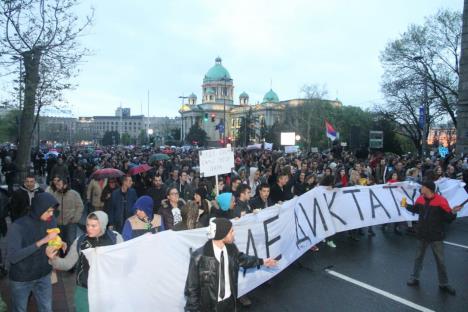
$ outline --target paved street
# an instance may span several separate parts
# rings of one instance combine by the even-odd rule
[[[249,294],[254,305],[247,311],[348,311],[429,311],[467,311],[468,301],[468,246],[468,217],[456,221],[449,228],[446,242],[464,245],[463,247],[445,244],[445,253],[450,282],[458,291],[455,297],[438,292],[437,274],[432,252],[428,249],[419,288],[411,288],[405,285],[412,268],[417,240],[409,235],[398,236],[393,233],[390,226],[384,234],[379,227],[375,227],[376,236],[372,238],[365,236],[358,242],[351,242],[344,233],[337,235],[335,241],[338,246],[335,250],[320,243],[320,252],[307,252],[298,262],[281,273],[274,279],[272,285],[265,284]],[[54,311],[73,311],[73,297],[74,275],[69,273],[60,273],[59,283],[54,286]],[[0,288],[4,299],[9,298],[6,278],[0,282]],[[368,286],[376,288],[371,291]],[[399,298],[390,299],[392,295]],[[406,305],[400,302],[407,300]],[[358,286],[359,282],[366,284]]]
[[[421,311],[467,311],[468,301],[468,236],[468,218],[455,221],[450,227],[445,241],[466,246],[461,247],[445,244],[445,254],[450,283],[457,291],[457,295],[453,297],[439,292],[436,267],[431,250],[427,251],[421,278],[421,285],[417,288],[407,287],[406,282],[412,270],[417,242],[415,238],[407,235],[397,236],[388,228],[386,233],[382,233],[379,226],[374,229],[377,235],[371,239],[364,235],[360,242],[350,242],[345,234],[336,235],[337,249],[332,249],[320,243],[320,252],[308,252],[300,260],[301,265],[294,265],[278,275],[271,286],[263,285],[249,294],[254,304],[251,311],[391,311],[417,311],[417,309],[393,300],[343,279],[330,274],[336,272],[389,293],[387,296],[393,295],[417,305]],[[332,271],[327,273],[327,268]]]

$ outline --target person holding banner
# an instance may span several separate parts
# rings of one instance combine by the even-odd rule
[[[456,217],[456,213],[462,209],[462,204],[451,209],[446,199],[442,196],[435,193],[436,187],[434,182],[430,180],[426,180],[422,182],[421,191],[421,196],[418,197],[414,205],[407,205],[405,198],[402,202],[401,206],[407,209],[411,212],[419,214],[417,229],[417,236],[419,240],[419,244],[415,261],[413,273],[411,277],[407,282],[407,286],[419,286],[419,281],[420,273],[422,269],[426,248],[431,246],[437,265],[439,284],[440,290],[451,295],[456,295],[456,290],[448,284],[448,278],[444,260],[444,250],[443,243],[444,231],[443,224],[452,222]]]
[[[209,239],[203,246],[192,253],[185,288],[185,294],[186,300],[185,311],[215,311],[219,312],[228,311],[236,311],[237,307],[236,299],[238,292],[238,275],[240,267],[247,268],[263,265],[270,267],[277,266],[277,261],[271,258],[261,259],[255,256],[249,256],[239,251],[234,243],[234,229],[230,220],[222,218],[214,218],[210,220],[209,233]]]
[[[87,259],[83,253],[85,249],[112,245],[123,242],[122,236],[118,233],[107,228],[108,222],[108,215],[102,211],[96,211],[89,214],[86,221],[86,232],[74,240],[67,254],[64,258],[58,256],[58,250],[53,246],[46,247],[46,253],[50,263],[54,269],[67,271],[76,266],[77,275],[76,276],[76,286],[74,292],[75,311],[80,312],[89,312],[88,295],[88,277],[90,266]]]

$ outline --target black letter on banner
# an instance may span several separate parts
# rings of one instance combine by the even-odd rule
[[[332,212],[331,208],[333,204],[337,193],[335,192],[333,192],[332,198],[330,203],[328,203],[328,200],[326,195],[324,192],[323,195],[327,205],[327,207],[330,213],[333,217],[337,219],[344,225],[348,224],[347,223],[337,215],[333,212]]]
[[[356,206],[358,210],[361,221],[365,220],[364,219],[362,212],[356,197],[354,193],[360,192],[360,190],[359,189],[355,189],[353,190],[349,190],[343,191],[343,194],[346,194],[351,193],[354,200]]]
[[[296,245],[299,250],[300,250],[299,245],[305,241],[309,241],[310,244],[311,242],[310,238],[306,235],[299,222],[298,219],[297,214],[295,209],[294,211],[295,221],[296,239]],[[302,234],[302,238],[300,239],[299,240],[298,229],[300,230]]]
[[[397,188],[399,187],[397,186],[383,186],[383,189],[389,189],[394,202],[396,208],[399,216],[401,216],[400,206],[396,199],[392,189]]]
[[[316,224],[317,206],[318,208],[319,214],[325,231],[328,231],[328,227],[327,226],[320,207],[316,198],[314,198],[314,212],[313,217],[314,223],[313,227],[304,208],[301,203],[298,203],[299,207],[300,206],[303,213],[312,232],[315,238],[317,236],[316,233]]]
[[[271,218],[264,221],[265,241],[267,258],[270,258],[270,254],[269,247],[276,242],[280,240],[281,236],[280,235],[276,237],[271,240],[269,240],[268,233],[268,224],[277,220],[278,218],[279,220],[279,215],[276,216]],[[282,255],[281,254],[274,258],[276,260],[280,260],[282,257]]]
[[[416,196],[417,189],[413,189],[413,193],[411,197],[406,190],[404,189],[406,188],[401,187],[401,188],[407,197],[408,195],[408,198],[411,198],[411,201],[414,205],[415,200],[415,196]]]
[[[372,216],[373,220],[375,217],[375,209],[379,208],[377,207],[382,207],[382,208],[385,212],[388,218],[391,219],[391,217],[390,215],[383,205],[371,189],[369,189],[370,199],[371,206],[372,210]],[[373,198],[377,199],[378,205],[375,205]]]
[[[254,239],[252,234],[251,229],[248,229],[248,238],[246,250],[246,255],[249,255],[250,244],[252,241],[252,248],[255,256],[259,256],[258,255],[255,244]],[[245,277],[247,270],[245,267],[243,270],[243,276]],[[257,266],[257,269],[261,268],[259,267],[261,266]]]

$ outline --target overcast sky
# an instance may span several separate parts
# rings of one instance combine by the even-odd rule
[[[329,99],[339,98],[345,105],[368,107],[381,99],[379,83],[382,72],[378,56],[388,42],[396,38],[412,23],[421,24],[426,16],[434,14],[438,9],[445,8],[462,11],[463,0],[339,0],[245,0],[225,1],[221,0],[169,1],[135,0],[83,0],[83,12],[88,12],[91,5],[95,8],[95,22],[82,43],[94,52],[80,68],[77,89],[66,95],[75,116],[110,115],[120,105],[131,108],[133,114],[147,113],[147,93],[149,89],[150,116],[176,116],[181,103],[179,96],[195,93],[200,101],[202,80],[207,70],[214,65],[214,59],[219,55],[234,81],[236,100],[242,91],[249,93],[251,104],[261,100],[271,84],[281,100],[299,97],[301,85],[316,83],[327,87]]]

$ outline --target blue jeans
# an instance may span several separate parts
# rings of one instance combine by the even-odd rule
[[[12,297],[12,312],[26,312],[30,293],[32,292],[37,304],[37,312],[52,312],[52,294],[51,275],[50,273],[45,276],[36,280],[25,282],[19,282],[10,280],[11,295]]]

